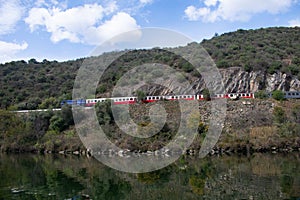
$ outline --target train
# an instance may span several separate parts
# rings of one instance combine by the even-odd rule
[[[89,99],[67,100],[63,100],[60,105],[76,105],[80,106],[91,107],[98,103],[99,102],[104,102],[108,100],[112,101],[114,105],[123,104],[134,104],[138,102],[138,97],[133,96],[131,97],[119,97],[103,98]],[[204,95],[200,94],[201,95],[177,95],[155,96],[147,96],[141,99],[141,102],[146,103],[157,102],[155,101],[165,100],[169,101],[176,100],[204,100],[206,99]],[[216,99],[220,98],[225,99],[230,99],[234,100],[241,99],[254,99],[255,97],[254,93],[248,92],[250,93],[236,93],[220,94],[216,94],[209,97],[212,99]],[[284,98],[289,99],[300,99],[300,92],[284,92]],[[271,92],[267,95],[272,98],[272,96]]]
[[[138,97],[133,96],[131,97],[119,97],[103,98],[87,99],[67,100],[63,100],[60,105],[75,105],[89,107],[93,106],[99,102],[104,102],[108,100],[112,101],[114,105],[123,104],[134,104],[138,102]],[[170,101],[175,100],[204,100],[206,99],[204,95],[200,94],[201,95],[176,95],[154,96],[147,96],[141,99],[141,102],[145,103],[149,103],[162,100]],[[213,96],[210,96],[211,99],[221,98],[230,99],[237,99],[241,98],[246,99],[250,99],[255,98],[253,93],[231,93],[229,94],[217,94]]]

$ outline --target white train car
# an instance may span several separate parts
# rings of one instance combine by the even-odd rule
[[[284,95],[286,99],[300,99],[300,92],[294,91],[290,91],[288,92],[284,92]]]

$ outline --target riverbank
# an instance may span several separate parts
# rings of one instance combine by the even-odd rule
[[[287,152],[300,151],[300,100],[281,101],[252,99],[248,100],[228,101],[226,117],[222,133],[217,143],[210,154],[235,153],[276,152]],[[87,148],[83,145],[75,130],[71,112],[71,108],[65,108],[58,112],[19,114],[15,114],[5,111],[0,111],[0,150],[3,152],[34,152],[43,153],[80,154],[84,155],[88,154]],[[109,139],[116,145],[129,152],[137,153],[160,154],[158,150],[165,146],[174,136],[178,129],[181,115],[178,103],[173,101],[162,101],[158,103],[165,108],[167,115],[167,120],[160,132],[147,139],[141,139],[133,137],[123,133],[114,122],[113,117],[108,104],[100,104],[96,106],[97,115],[99,119],[99,123]],[[199,110],[200,114],[198,134],[187,151],[179,153],[191,155],[197,155],[200,149],[207,132],[210,118],[210,101],[201,101],[199,104]],[[135,123],[142,127],[145,132],[155,129],[155,124],[152,124],[148,114],[154,104],[151,103],[147,104],[136,104],[129,107],[130,114]],[[107,152],[112,152],[108,149],[99,149],[100,153]],[[116,155],[120,155],[123,153],[117,152],[112,153]]]

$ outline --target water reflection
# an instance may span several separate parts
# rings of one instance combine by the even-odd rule
[[[298,154],[289,154],[285,155],[279,154],[274,155],[264,154],[256,154],[249,157],[241,156],[233,156],[209,157],[205,159],[201,159],[194,157],[183,157],[173,164],[161,170],[149,173],[141,174],[129,174],[116,171],[105,166],[93,159],[84,157],[53,155],[29,155],[25,154],[15,155],[0,154],[0,199],[98,199],[296,199],[300,197],[300,159]]]

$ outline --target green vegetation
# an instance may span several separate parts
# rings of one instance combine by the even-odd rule
[[[284,96],[284,92],[283,92],[279,90],[275,90],[277,91],[273,91],[272,94],[272,98],[273,98],[278,101],[281,101],[285,99]]]
[[[264,90],[260,90],[256,92],[255,92],[254,96],[255,94],[255,98],[264,99],[268,98],[268,96],[267,92],[263,91]]]
[[[204,47],[214,60],[218,67],[222,68],[235,67],[242,67],[247,71],[258,70],[272,74],[279,71],[292,75],[300,77],[300,63],[299,32],[300,28],[267,28],[256,30],[239,30],[235,32],[222,34],[211,39],[202,41],[200,44],[194,42],[188,45],[189,48],[199,48],[201,44]],[[70,99],[75,78],[78,70],[85,59],[80,59],[72,61],[62,62],[44,60],[41,62],[31,59],[27,62],[23,60],[0,64],[0,85],[2,86],[0,90],[0,109],[6,109],[10,108],[19,109],[29,109],[59,107],[62,99]],[[150,50],[133,50],[123,55],[113,62],[105,72],[97,88],[97,97],[104,97],[109,95],[112,91],[113,87],[124,73],[128,72],[132,67],[147,63],[159,63],[171,66],[182,73],[189,80],[193,80],[201,75],[194,70],[191,64],[178,56],[166,50],[162,50],[155,48]],[[138,80],[143,80],[148,83],[153,77],[165,76],[159,68],[150,73],[145,75],[137,75],[128,80],[128,84],[133,84]],[[115,51],[110,53],[105,53],[104,56],[111,57],[115,55]],[[175,50],[184,51],[186,47],[175,48]]]
[[[300,41],[298,36],[299,34],[299,27],[293,28],[277,27],[279,28],[270,28],[254,30],[239,30],[235,32],[222,34],[221,36],[215,37],[209,40],[205,40],[201,43],[211,56],[216,62],[217,66],[222,68],[233,67],[242,67],[247,71],[258,70],[265,71],[271,74],[275,73],[277,70],[300,77],[299,70],[300,72],[300,64],[299,60],[300,50],[299,45]]]
[[[64,148],[69,148],[73,150],[83,149],[79,139],[76,134],[72,133],[73,132],[71,127],[74,125],[71,108],[65,105],[60,112],[51,112],[29,113],[25,115],[18,115],[18,114],[3,110],[0,110],[0,151],[12,151],[16,152],[23,151],[41,151],[46,150],[55,151],[64,150]]]
[[[25,61],[15,61],[4,64],[0,64],[0,83],[1,87],[0,92],[0,108],[5,109],[13,105],[18,109],[25,109],[48,108],[60,106],[60,101],[64,99],[71,99],[71,94],[75,77],[78,70],[82,62],[82,60],[64,62],[50,61],[45,60],[42,62],[38,62],[32,59],[27,62]]]
[[[137,98],[139,102],[143,100],[146,96],[145,92],[139,90],[135,93],[137,94]]]
[[[7,150],[34,149],[52,149],[57,150],[63,147],[79,147],[78,143],[71,144],[72,140],[65,144],[66,138],[75,138],[74,124],[70,106],[63,107],[61,112],[30,113],[26,116],[17,115],[7,111],[27,109],[42,109],[59,107],[62,100],[71,99],[72,89],[77,72],[85,59],[80,59],[72,61],[62,62],[44,60],[40,63],[33,58],[28,61],[14,61],[0,65],[0,109],[4,109],[0,113],[0,141],[1,149]],[[269,28],[263,29],[246,31],[242,30],[217,36],[209,40],[204,40],[199,44],[194,42],[185,47],[179,47],[172,50],[179,51],[192,50],[203,46],[214,60],[218,67],[222,68],[235,67],[241,67],[247,71],[258,70],[264,73],[272,74],[278,71],[284,72],[289,76],[300,76],[300,61],[299,34],[300,28]],[[200,79],[200,74],[185,60],[167,50],[155,49],[148,50],[133,50],[123,54],[108,67],[101,78],[96,90],[96,97],[106,97],[110,96],[114,87],[123,75],[137,66],[147,63],[158,63],[168,65],[180,72],[183,76],[176,75],[181,83],[186,79],[192,81]],[[161,101],[167,104],[166,110],[170,119],[158,134],[146,141],[125,137],[121,130],[116,127],[110,107],[110,101],[95,105],[99,123],[113,141],[125,147],[135,149],[140,148],[145,151],[150,144],[152,149],[156,149],[162,146],[172,138],[178,129],[179,109],[175,103]],[[288,106],[278,106],[274,108],[273,119],[274,124],[265,122],[265,117],[256,114],[257,119],[245,119],[237,118],[232,125],[232,140],[249,142],[249,136],[235,137],[240,127],[249,134],[253,129],[253,135],[261,129],[254,129],[259,126],[265,133],[275,131],[281,135],[288,134],[297,135],[299,131],[300,115],[299,106],[288,111]],[[137,80],[145,81],[146,85],[133,92],[137,95],[139,101],[147,95],[157,95],[150,92],[156,85],[151,82],[154,77],[167,78],[161,69],[157,68],[145,74],[136,73],[128,79],[124,80],[124,84],[135,85]],[[144,114],[149,113],[150,105],[135,105],[130,108],[134,121],[145,129],[151,131],[156,128]],[[196,148],[204,138],[208,128],[202,120],[199,126],[199,133]],[[283,103],[284,96],[282,91],[273,91],[273,98]],[[264,100],[268,95],[263,91],[258,91],[254,96]],[[210,99],[209,91],[204,88],[203,93],[206,100]],[[111,59],[117,52],[112,52],[103,54]],[[121,112],[117,117],[124,118]],[[156,139],[157,143],[151,144]],[[96,66],[100,63],[94,62]],[[91,57],[85,60],[90,61]],[[135,147],[134,143],[139,143]],[[249,125],[250,121],[254,123]]]
[[[211,100],[210,93],[208,89],[206,87],[202,92],[203,95],[205,100],[207,100],[207,101]]]
[[[281,125],[286,121],[286,117],[285,112],[281,107],[275,107],[273,113],[274,117],[274,121],[277,125]]]

